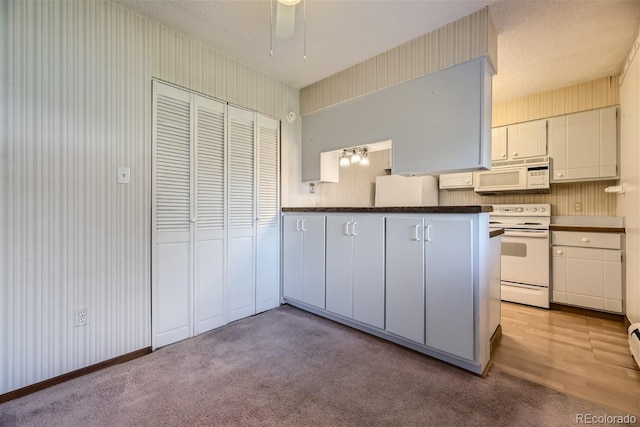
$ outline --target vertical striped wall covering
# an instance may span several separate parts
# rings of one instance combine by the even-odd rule
[[[555,90],[506,101],[493,102],[492,126],[496,127],[516,123],[578,112],[620,104],[619,93],[619,83],[617,77],[605,77],[599,79]]]
[[[323,183],[318,185],[316,193],[312,196],[322,201],[322,206],[349,207],[355,206],[362,207],[373,206],[375,201],[375,184],[376,176],[386,175],[385,170],[388,166],[390,150],[383,150],[369,153],[369,159],[370,163],[368,166],[356,165],[351,165],[347,167],[340,167],[339,183]]]
[[[155,77],[281,119],[290,111],[299,112],[299,92],[157,24],[106,1],[6,1],[0,4],[0,394],[151,345],[150,321],[151,79]],[[308,198],[300,181],[299,161],[300,121],[291,124],[282,119],[283,203],[302,204]],[[131,184],[116,184],[116,167],[131,167]],[[75,327],[75,313],[78,308],[88,308],[88,325]]]
[[[497,63],[497,37],[489,16],[488,7],[408,42],[306,87],[300,90],[300,98],[301,114],[307,114],[340,103],[462,63],[478,57],[487,55],[495,68]]]
[[[616,185],[616,181],[599,181],[595,182],[551,184],[551,194],[520,194],[485,196],[480,196],[472,190],[439,190],[439,204],[444,205],[466,205],[489,204],[530,203],[540,203],[551,204],[551,215],[583,215],[616,216],[617,195],[603,192],[605,188],[612,185]],[[576,212],[574,208],[575,202],[582,202],[582,212]]]

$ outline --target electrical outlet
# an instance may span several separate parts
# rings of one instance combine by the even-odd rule
[[[83,326],[88,324],[88,311],[86,308],[82,308],[77,310],[76,315],[76,326]]]
[[[582,210],[582,202],[580,201],[574,203],[574,208],[575,212],[581,212]]]

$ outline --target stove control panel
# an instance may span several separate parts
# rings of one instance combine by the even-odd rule
[[[508,204],[503,204],[501,205],[493,205],[493,211],[490,215],[511,216],[551,216],[551,208],[549,204],[516,204],[512,205]]]

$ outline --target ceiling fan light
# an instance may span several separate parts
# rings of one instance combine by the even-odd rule
[[[275,26],[275,35],[279,38],[287,38],[293,36],[295,25],[295,15],[296,9],[294,5],[289,5],[280,0],[278,0],[276,13]]]

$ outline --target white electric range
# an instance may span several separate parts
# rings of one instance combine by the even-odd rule
[[[501,252],[501,300],[530,305],[545,308],[549,308],[550,299],[549,294],[550,274],[549,230],[551,211],[550,204],[514,204],[504,205],[493,205],[493,211],[490,215],[490,229],[502,228],[506,232],[502,235]]]

